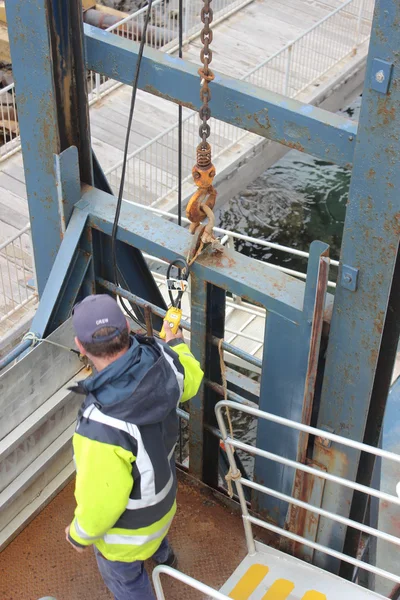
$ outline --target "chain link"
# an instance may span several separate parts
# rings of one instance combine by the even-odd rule
[[[201,140],[196,149],[196,163],[192,170],[193,179],[197,189],[189,200],[186,209],[186,214],[191,222],[190,233],[198,233],[194,239],[194,244],[189,253],[188,264],[192,264],[209,244],[216,250],[218,245],[213,235],[214,216],[212,212],[215,204],[217,193],[213,185],[213,181],[216,173],[212,160],[212,152],[208,139],[210,135],[210,126],[208,122],[211,117],[211,110],[209,104],[211,99],[210,82],[214,80],[214,75],[210,68],[212,60],[212,53],[210,46],[213,39],[213,35],[210,25],[213,20],[213,12],[210,6],[212,0],[203,0],[203,6],[201,12],[201,20],[204,26],[201,32],[200,38],[203,46],[200,53],[202,65],[198,72],[201,78],[200,97],[202,105],[199,110],[199,117],[201,121],[199,132]],[[205,216],[210,222],[205,226],[200,226]]]
[[[204,149],[208,144],[207,139],[210,135],[210,127],[208,122],[211,117],[211,111],[209,104],[211,97],[211,92],[209,86],[210,81],[214,80],[214,75],[210,69],[209,66],[212,61],[212,51],[210,48],[213,38],[213,33],[210,27],[213,20],[213,11],[210,5],[213,0],[203,0],[204,4],[201,11],[201,20],[204,25],[200,38],[203,45],[200,54],[200,59],[203,65],[199,72],[202,79],[201,85],[200,96],[202,107],[200,108],[199,115],[202,122],[199,129],[199,135],[202,140],[202,145]]]

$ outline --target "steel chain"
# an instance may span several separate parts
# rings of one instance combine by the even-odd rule
[[[212,61],[212,51],[209,47],[213,39],[213,33],[210,26],[213,20],[213,11],[210,5],[213,0],[203,0],[204,4],[201,11],[201,20],[204,25],[200,37],[203,47],[200,53],[200,59],[203,65],[199,72],[202,79],[201,84],[200,97],[202,105],[199,111],[199,115],[202,122],[199,128],[199,135],[202,140],[203,148],[207,143],[207,139],[210,135],[210,127],[208,122],[211,117],[211,111],[209,104],[211,97],[211,92],[209,86],[210,81],[214,80],[214,76],[209,66]]]

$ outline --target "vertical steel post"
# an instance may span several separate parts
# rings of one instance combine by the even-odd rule
[[[400,154],[400,119],[397,113],[400,101],[400,58],[397,50],[400,31],[400,6],[397,0],[377,0],[373,22],[365,85],[359,123],[350,191],[342,244],[339,279],[335,300],[318,421],[318,426],[355,440],[373,444],[378,442],[398,341],[399,297],[395,290],[399,275],[397,263],[400,232],[400,171],[398,167]],[[338,448],[334,443],[329,449],[316,445],[314,459],[337,475],[354,480],[359,476],[360,453],[349,449]],[[348,517],[352,501],[352,494],[342,488],[328,483],[325,488],[322,507]],[[342,551],[346,534],[345,527],[321,519],[317,540],[320,543]],[[337,570],[337,561],[317,554],[317,564]],[[372,465],[367,465],[362,474],[364,484],[368,484],[372,476]],[[355,508],[354,503],[351,512],[361,518],[365,507]]]
[[[321,242],[313,242],[310,251],[302,312],[297,323],[276,313],[267,313],[260,397],[260,409],[310,425],[325,301],[329,247]],[[262,419],[258,424],[257,433],[257,447],[273,452],[281,456],[294,460],[299,456],[303,458],[306,454],[308,439],[295,432]],[[294,477],[294,470],[256,456],[254,474],[258,482],[290,495],[293,489]],[[267,516],[283,526],[287,517],[287,504],[259,493],[254,493],[254,506],[256,511]]]
[[[207,379],[221,383],[220,363],[218,349],[211,345],[210,340],[211,334],[220,338],[224,336],[225,312],[225,292],[221,289],[208,283],[191,274],[191,350],[200,363]],[[214,409],[217,402],[221,398],[203,382],[202,386],[197,396],[190,402],[189,443],[189,469],[192,474],[212,487],[218,487],[218,468],[219,440],[204,430],[204,423],[216,426],[216,421]]]
[[[76,199],[64,198],[59,202],[54,161],[54,156],[59,155],[70,146],[78,147],[81,178],[87,184],[92,184],[89,119],[87,105],[85,71],[83,56],[82,0],[71,0],[67,2],[60,0],[15,0],[7,3],[7,17],[14,76],[16,81],[17,103],[31,224],[38,290],[41,295],[49,275]]]

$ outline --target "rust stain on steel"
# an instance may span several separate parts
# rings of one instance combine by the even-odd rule
[[[248,119],[253,119],[258,126],[258,128],[264,131],[270,129],[271,126],[268,114],[268,110],[264,108],[264,110],[257,112],[252,115],[248,115]],[[264,119],[265,122],[261,122],[260,118],[261,119]]]
[[[301,422],[306,425],[310,425],[314,397],[320,346],[323,323],[323,315],[328,279],[328,251],[320,257],[315,298],[311,331],[308,361],[303,400],[303,405]],[[298,450],[297,461],[304,463],[306,458],[309,434],[300,433]]]
[[[345,452],[340,450],[333,443],[328,446],[325,441],[324,441],[317,437],[316,442],[318,446],[321,464],[323,464],[327,472],[340,476],[345,475],[348,466],[349,458]]]
[[[196,262],[202,265],[207,267],[232,268],[236,266],[236,261],[232,253],[231,253],[224,248],[222,251],[211,251],[207,250],[202,254],[199,257]]]
[[[286,140],[281,140],[279,143],[283,144],[288,147],[292,149],[299,150],[297,151],[305,152],[305,148],[304,147],[301,143],[297,142],[290,142]]]
[[[167,94],[160,93],[160,92],[157,88],[150,84],[148,84],[143,88],[143,90],[154,95],[162,98],[174,103],[179,104],[192,110],[196,112],[198,111],[198,107],[193,104],[194,103],[186,102],[178,102],[176,98]]]
[[[385,98],[378,98],[378,106],[377,111],[378,115],[382,117],[383,124],[388,125],[395,120],[396,116],[396,111],[395,107],[391,102],[390,97],[386,96]]]
[[[367,174],[367,178],[370,179],[374,178],[376,174],[376,171],[372,168],[370,168]]]
[[[320,256],[315,296],[312,322],[307,370],[305,381],[302,412],[301,422],[306,425],[310,425],[314,397],[322,331],[325,300],[327,287],[329,266],[328,257],[328,250]],[[296,470],[293,488],[293,497],[308,502],[313,492],[314,476],[309,476],[300,470]],[[291,505],[288,511],[287,525],[289,530],[299,535],[307,537],[306,527],[307,517],[307,511]],[[306,465],[309,440],[309,434],[300,431],[298,442],[296,461]],[[300,547],[297,543],[291,542],[292,551],[296,552]]]

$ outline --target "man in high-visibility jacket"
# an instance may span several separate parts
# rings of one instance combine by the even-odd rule
[[[66,529],[67,539],[79,552],[93,544],[100,573],[116,600],[154,600],[149,579],[143,566],[143,561],[151,557],[159,564],[176,565],[176,557],[166,537],[176,510],[176,496],[177,486],[174,455],[178,434],[177,404],[188,400],[197,393],[203,376],[200,366],[184,342],[181,334],[174,335],[167,326],[167,343],[138,335],[130,336],[127,322],[115,299],[107,295],[93,295],[86,298],[73,309],[73,324],[76,335],[75,341],[81,353],[87,355],[94,365],[96,373],[72,389],[87,396],[78,415],[76,431],[73,438],[74,458],[77,471],[75,493],[77,505],[73,521]]]

